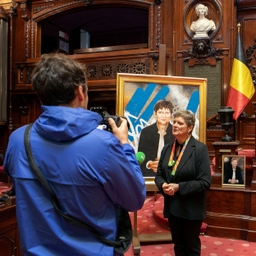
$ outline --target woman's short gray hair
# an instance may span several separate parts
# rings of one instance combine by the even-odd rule
[[[180,117],[182,117],[183,118],[185,122],[188,127],[193,126],[194,129],[195,123],[195,115],[192,111],[188,110],[180,110],[176,111],[173,115],[173,118]],[[191,131],[192,132],[193,128]]]

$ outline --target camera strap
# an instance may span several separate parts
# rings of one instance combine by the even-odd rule
[[[46,179],[44,177],[41,171],[35,162],[31,149],[30,142],[30,131],[33,124],[33,122],[26,127],[24,135],[24,140],[25,148],[28,159],[28,161],[33,171],[34,171],[38,178],[44,186],[50,192],[52,199],[53,204],[55,208],[62,217],[66,220],[74,224],[75,225],[83,227],[88,229],[92,233],[103,243],[109,246],[116,247],[122,247],[123,243],[120,241],[115,241],[106,239],[100,236],[96,230],[85,223],[71,216],[64,213],[61,209],[61,207],[58,199],[52,188],[50,186]]]

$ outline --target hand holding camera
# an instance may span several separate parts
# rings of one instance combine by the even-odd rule
[[[121,144],[128,143],[128,129],[127,120],[124,118],[120,117],[120,122],[118,127],[114,120],[114,119],[110,117],[108,120],[109,125],[111,126],[113,135],[115,135],[120,142]]]
[[[98,107],[93,107],[89,110],[96,112],[102,116],[103,120],[101,124],[102,127],[103,125],[103,130],[105,130],[113,133],[113,135],[115,135],[120,142],[121,144],[128,143],[128,134],[129,124],[126,118],[124,117],[120,117],[117,115],[109,115],[105,107],[100,106]]]

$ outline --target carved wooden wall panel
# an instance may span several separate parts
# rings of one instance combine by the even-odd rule
[[[2,122],[6,123],[7,121],[7,101],[8,81],[8,66],[6,65],[8,58],[8,25],[7,14],[6,16],[1,8],[0,11],[0,36],[1,34],[0,41],[0,71],[1,69],[0,76],[0,85],[1,83],[0,92],[0,123]]]
[[[112,6],[119,5],[136,8],[142,8],[148,10],[148,44],[146,48],[114,51],[102,52],[89,52],[69,56],[84,63],[87,67],[89,91],[93,105],[102,102],[100,98],[105,100],[114,112],[115,98],[115,74],[119,72],[159,74],[159,48],[162,43],[166,48],[165,64],[164,72],[169,75],[181,75],[198,76],[198,71],[194,72],[193,70],[200,70],[200,65],[210,69],[219,66],[221,71],[216,73],[216,79],[212,77],[212,72],[204,71],[201,76],[209,76],[208,95],[216,94],[212,103],[208,99],[209,105],[208,117],[212,116],[218,109],[219,105],[225,104],[228,90],[232,62],[234,54],[236,29],[236,15],[233,1],[227,0],[207,0],[203,3],[208,6],[209,12],[207,18],[215,20],[217,30],[210,34],[211,44],[210,55],[206,58],[194,53],[192,34],[189,28],[191,22],[197,18],[193,8],[202,1],[194,0],[174,1],[170,0],[158,1],[149,0],[139,1],[127,1],[121,3],[117,0],[107,1],[96,0],[90,1],[81,0],[77,1],[34,1],[30,3],[17,0],[8,12],[11,18],[9,22],[11,31],[10,40],[10,87],[12,91],[10,98],[9,113],[9,132],[25,123],[34,119],[40,111],[40,104],[29,103],[37,100],[35,96],[28,97],[28,118],[21,114],[24,109],[23,103],[17,99],[19,94],[21,99],[26,99],[28,94],[34,95],[30,83],[30,74],[40,55],[41,45],[41,29],[40,22],[51,18],[55,15],[59,15],[63,12],[92,8],[103,4]],[[240,1],[240,7],[239,19],[243,22],[243,29],[247,31],[244,41],[247,48],[254,45],[254,38],[253,31],[248,28],[254,25],[255,19],[254,11],[245,7],[247,1]],[[218,137],[218,131],[215,136],[209,133],[208,145]],[[211,80],[218,81],[216,85]],[[254,65],[254,58],[252,64]]]
[[[250,117],[252,118],[240,118],[237,124],[237,136],[239,139],[240,143],[240,147],[243,148],[254,149],[255,147],[255,117]]]
[[[240,22],[242,26],[241,27],[242,39],[248,62],[249,67],[252,74],[254,84],[256,87],[256,60],[255,56],[256,52],[256,33],[253,28],[256,26],[256,18],[255,14],[251,13],[250,14],[243,17],[240,16],[239,22]],[[250,115],[252,115],[254,111],[253,110],[253,105],[250,103],[246,108],[246,113]],[[252,96],[252,101],[256,101],[256,95]]]
[[[209,34],[209,38],[208,45],[205,44],[203,50],[200,48],[196,49],[197,45],[204,43],[197,40],[193,39],[193,33],[190,28],[191,22],[197,19],[195,12],[195,8],[197,4],[201,3],[202,2],[198,0],[194,1],[184,1],[183,5],[177,2],[176,3],[180,13],[183,17],[183,20],[179,19],[174,19],[174,31],[179,31],[179,34],[175,33],[175,43],[174,47],[176,66],[176,75],[184,75],[188,74],[193,76],[193,70],[188,72],[188,69],[184,69],[185,65],[183,63],[188,61],[188,67],[192,67],[198,65],[200,70],[200,65],[207,65],[217,68],[217,60],[219,60],[218,65],[221,65],[221,72],[218,77],[219,83],[217,89],[214,84],[211,84],[211,73],[201,71],[201,77],[209,78],[209,94],[212,95],[215,88],[219,93],[219,99],[217,108],[225,104],[227,96],[229,80],[230,78],[231,56],[230,54],[234,52],[234,47],[233,43],[234,33],[233,28],[235,23],[234,6],[233,2],[224,0],[223,1],[213,0],[204,1],[203,4],[208,7],[208,14],[206,17],[213,20],[216,25],[216,30]],[[208,117],[212,116],[209,110],[207,116]],[[198,75],[196,71],[194,76]],[[208,98],[208,102],[212,99]]]
[[[10,32],[9,45],[9,71],[8,78],[9,82],[8,125],[0,127],[0,153],[4,153],[9,134],[15,129],[36,119],[41,114],[41,108],[36,96],[32,90],[30,82],[30,75],[34,66],[41,54],[41,23],[54,17],[77,10],[88,9],[101,6],[121,6],[144,9],[148,11],[148,38],[146,47],[134,49],[114,49],[103,52],[95,52],[79,53],[69,56],[85,64],[87,68],[89,93],[89,107],[104,104],[112,115],[114,115],[116,94],[115,87],[115,76],[117,72],[159,74],[159,59],[161,59],[162,70],[164,74],[181,76],[186,74],[198,76],[198,71],[202,65],[209,67],[201,74],[209,77],[209,96],[216,87],[216,100],[214,110],[210,109],[207,126],[207,143],[211,159],[215,154],[212,143],[220,140],[224,133],[217,118],[211,119],[211,115],[215,114],[219,105],[225,105],[228,93],[232,62],[234,57],[237,23],[241,21],[242,27],[241,35],[248,58],[251,58],[250,62],[252,73],[256,70],[255,50],[256,34],[252,28],[256,27],[256,5],[254,0],[203,0],[129,0],[125,1],[113,0],[70,0],[56,1],[40,0],[30,1],[16,0],[6,12],[9,17],[9,28]],[[222,188],[213,186],[208,195],[207,215],[206,219],[209,235],[228,236],[256,241],[255,228],[256,210],[251,206],[256,204],[255,191],[251,192],[248,187],[244,190],[223,190]],[[210,8],[207,18],[214,20],[217,28],[215,32],[211,34],[208,43],[202,52],[194,43],[190,29],[190,23],[197,18],[194,11],[195,6],[202,2]],[[243,117],[237,122],[236,134],[232,131],[232,136],[241,142],[241,148],[253,148],[255,141],[255,126],[252,117]],[[215,73],[217,84],[211,83],[212,75],[209,71],[212,67],[216,69]],[[160,52],[160,45],[165,45],[166,51]],[[252,115],[251,106],[248,106],[247,114]],[[232,229],[232,234],[227,231],[227,227]],[[159,56],[164,52],[164,56]]]
[[[147,47],[137,47],[137,49],[128,49],[124,50],[111,48],[105,51],[103,49],[99,52],[95,51],[84,53],[79,53],[69,56],[83,63],[87,69],[89,94],[90,100],[89,107],[96,104],[105,103],[108,108],[110,113],[115,111],[115,81],[117,72],[126,72],[133,73],[150,74],[158,72],[159,46],[162,39],[162,27],[163,21],[162,10],[160,6],[162,1],[145,0],[143,1],[126,1],[121,3],[117,0],[100,2],[100,0],[88,1],[81,0],[77,1],[64,0],[66,1],[36,1],[30,2],[18,1],[14,8],[15,14],[12,21],[13,33],[13,59],[11,63],[12,71],[12,77],[11,86],[14,91],[12,92],[9,106],[10,114],[9,127],[10,131],[18,127],[34,120],[41,111],[40,104],[36,103],[37,99],[32,90],[30,76],[35,64],[38,60],[41,54],[41,25],[42,21],[51,19],[55,16],[60,16],[64,13],[71,13],[78,10],[84,10],[96,8],[99,6],[122,6],[128,8],[133,8],[144,9],[148,11],[148,40]],[[169,2],[166,6],[170,6]],[[21,40],[18,40],[20,36]]]
[[[255,222],[254,218],[251,218],[252,215],[251,200],[255,201],[255,197],[253,194],[252,199],[249,191],[237,191],[230,189],[217,188],[213,188],[208,194],[207,199],[207,216],[205,220],[208,225],[207,234],[211,236],[226,237],[237,239],[242,239],[252,241],[256,241],[256,237],[253,231],[255,227]],[[233,230],[230,233],[230,227]]]
[[[1,248],[0,252],[0,256],[5,256],[10,255],[17,256],[21,256],[21,252],[19,240],[18,235],[18,230],[17,225],[16,214],[15,209],[16,209],[15,205],[11,205],[13,206],[8,206],[0,208],[0,244]]]

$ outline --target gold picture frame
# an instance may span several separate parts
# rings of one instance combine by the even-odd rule
[[[246,156],[236,155],[222,155],[222,187],[231,188],[245,188],[246,184]]]
[[[116,103],[116,113],[121,116],[125,116],[130,124],[129,135],[129,141],[136,153],[141,129],[153,122],[154,122],[153,107],[156,102],[161,99],[170,100],[174,106],[173,113],[179,109],[190,109],[196,114],[196,126],[193,132],[194,137],[204,143],[206,143],[206,116],[207,82],[207,78],[197,78],[172,76],[154,75],[136,74],[118,73],[116,83],[117,88]],[[143,175],[146,181],[150,184],[154,179],[154,177],[148,177]]]

